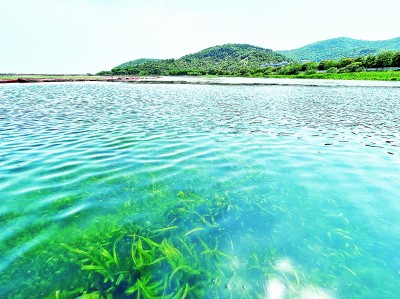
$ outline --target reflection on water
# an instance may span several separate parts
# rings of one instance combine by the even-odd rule
[[[400,191],[400,92],[398,88],[358,86],[256,86],[141,85],[95,83],[91,84],[33,84],[0,86],[0,298],[77,298],[85,292],[97,297],[112,294],[116,298],[164,296],[219,298],[397,298],[400,274],[400,260],[397,252],[400,247],[399,197]]]

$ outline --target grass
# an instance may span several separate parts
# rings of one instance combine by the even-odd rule
[[[323,73],[307,74],[303,73],[296,75],[269,75],[265,77],[272,78],[288,78],[311,79],[317,79],[340,80],[363,80],[396,81],[400,81],[400,71],[372,71],[370,72],[365,72],[343,73]]]
[[[215,270],[210,265],[216,267],[219,256],[210,255],[204,256],[198,251],[208,247],[203,240],[199,247],[185,236],[178,238],[166,238],[149,231],[145,231],[146,236],[134,234],[130,235],[126,232],[122,235],[117,236],[114,242],[115,234],[107,235],[111,238],[105,238],[101,240],[101,245],[93,247],[93,242],[89,239],[76,243],[84,249],[66,244],[61,244],[70,252],[69,256],[79,265],[81,270],[87,272],[87,278],[81,281],[81,286],[75,289],[83,295],[101,298],[130,298],[134,296],[138,298],[198,298],[204,296],[204,283],[209,280]],[[68,296],[68,290],[55,290],[46,298],[56,298],[55,294],[63,294],[64,298],[76,298]],[[130,250],[126,241],[131,238]],[[224,256],[224,253],[217,251],[220,256]],[[211,259],[206,264],[205,259]]]
[[[225,252],[230,243],[233,251],[232,240],[244,232],[238,231],[229,236],[221,230],[221,224],[226,222],[233,212],[239,220],[241,211],[249,212],[257,208],[249,202],[240,204],[228,195],[228,191],[200,195],[193,192],[181,191],[174,194],[166,185],[157,183],[151,178],[147,190],[148,199],[131,205],[126,205],[123,211],[115,211],[125,215],[146,213],[151,210],[160,216],[150,223],[119,223],[117,215],[103,216],[101,227],[97,223],[94,228],[74,229],[75,238],[62,242],[57,238],[45,246],[51,249],[47,259],[54,266],[53,275],[64,277],[44,298],[98,298],[202,298],[213,288],[217,298],[223,298],[227,295],[225,285],[228,280],[234,287],[228,291],[234,297],[243,293],[241,271],[236,269],[232,273],[233,256],[234,252]],[[258,298],[259,289],[254,283],[249,283],[248,298]],[[263,263],[260,267],[259,276],[269,272],[270,263]],[[262,253],[258,260],[270,260]],[[129,179],[133,184],[133,188],[137,188],[136,180]],[[176,200],[165,200],[174,196]]]

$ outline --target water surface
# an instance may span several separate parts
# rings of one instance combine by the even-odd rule
[[[1,85],[0,93],[0,298],[55,298],[55,292],[71,292],[70,299],[85,291],[96,292],[104,277],[81,267],[90,263],[67,246],[95,254],[104,248],[112,253],[114,247],[120,259],[129,262],[131,245],[143,236],[159,244],[166,239],[187,256],[188,264],[201,270],[201,274],[185,273],[184,267],[171,274],[167,265],[151,268],[152,278],[163,281],[164,295],[186,290],[186,284],[194,287],[187,289],[188,296],[214,298],[398,298],[400,286],[400,200],[400,89],[396,85],[376,86],[349,84],[321,84],[317,86],[232,86],[82,83]],[[123,274],[121,286],[114,294],[121,298],[138,277],[128,278]]]

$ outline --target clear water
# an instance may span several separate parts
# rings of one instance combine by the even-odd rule
[[[94,262],[71,247],[105,259],[104,249],[117,254],[120,263],[132,263],[131,246],[146,237],[158,244],[168,239],[186,257],[187,265],[175,271],[163,260],[148,268],[152,281],[163,281],[157,296],[176,294],[190,298],[400,298],[400,89],[387,86],[244,86],[92,84],[36,84],[0,86],[0,298],[58,298],[75,298],[85,293],[100,294],[111,285],[99,272],[81,268]],[[116,298],[135,297],[137,293],[125,291],[143,276],[123,272],[117,288],[108,291]],[[189,266],[203,274],[189,273]],[[112,274],[115,284],[121,273]]]

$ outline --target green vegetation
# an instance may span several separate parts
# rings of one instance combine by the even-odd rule
[[[339,79],[378,80],[399,80],[399,75],[391,70],[385,71],[381,68],[400,67],[400,52],[387,51],[374,55],[342,58],[338,60],[323,60],[319,62],[302,62],[278,63],[288,60],[272,51],[248,45],[230,44],[209,48],[197,53],[188,55],[176,60],[172,59],[153,62],[146,62],[139,65],[115,68],[103,74],[116,75],[136,75],[140,76],[151,75],[158,75],[227,76],[258,77],[277,77]],[[365,71],[380,71],[370,73]]]
[[[64,232],[39,243],[25,258],[18,259],[12,268],[0,275],[1,281],[12,281],[11,277],[25,277],[27,271],[32,272],[32,278],[20,282],[22,287],[9,294],[10,298],[82,299],[141,298],[203,298],[210,295],[214,298],[265,298],[264,283],[269,279],[278,279],[288,285],[288,291],[294,296],[300,294],[301,288],[309,283],[303,269],[292,266],[282,269],[279,265],[280,255],[278,249],[271,244],[273,237],[261,238],[257,243],[249,242],[249,236],[254,235],[254,225],[263,226],[267,232],[270,225],[285,216],[286,212],[292,201],[278,203],[280,199],[255,196],[237,197],[231,184],[201,194],[188,190],[175,191],[171,186],[158,183],[155,177],[151,178],[152,182],[146,189],[140,189],[142,177],[126,177],[108,183],[123,187],[114,196],[118,198],[130,195],[128,199],[105,214],[94,217],[93,211],[81,214],[63,228]],[[23,244],[39,233],[45,224],[42,220],[41,226],[32,226],[30,230],[1,245],[1,252],[14,247],[17,240]],[[261,173],[245,162],[245,167],[250,169],[248,180],[256,180]],[[73,199],[67,198],[53,207],[56,212]],[[332,280],[317,273],[325,286],[330,287]],[[92,221],[83,227],[78,219],[86,218]],[[199,184],[198,177],[192,176],[193,185]],[[326,249],[330,256],[338,248]],[[99,178],[93,177],[87,182],[96,183]],[[141,193],[143,198],[133,198]]]
[[[271,233],[271,228],[277,224],[286,225],[285,219],[289,216],[304,222],[304,203],[302,199],[257,195],[237,197],[231,183],[203,194],[182,190],[175,193],[170,186],[158,183],[155,176],[150,187],[140,191],[145,193],[145,198],[141,200],[129,199],[108,214],[92,219],[92,224],[84,228],[77,222],[70,222],[63,235],[56,235],[41,244],[26,257],[30,262],[22,259],[15,263],[15,270],[2,274],[23,277],[25,271],[33,271],[37,281],[24,280],[25,287],[17,290],[8,298],[83,299],[144,298],[202,298],[209,296],[216,298],[265,298],[268,280],[277,280],[285,285],[290,298],[297,298],[304,288],[311,285],[334,289],[337,280],[335,269],[331,264],[340,265],[343,269],[342,278],[351,281],[364,274],[351,267],[351,262],[359,258],[361,249],[355,244],[363,237],[350,233],[355,229],[347,222],[333,222],[323,214],[314,217],[317,224],[329,228],[328,234],[324,231],[306,242],[311,245],[305,248],[303,236],[315,236],[314,225],[302,226],[305,235],[295,233],[297,226],[284,228],[293,237],[298,235],[298,239],[293,239],[293,245],[300,254],[309,254],[310,247],[318,257],[320,264],[317,268],[310,264],[312,270],[297,266],[284,258],[287,254],[280,246],[281,238]],[[131,193],[140,188],[139,177],[126,177],[111,183],[123,185],[123,193]],[[249,181],[260,180],[261,171],[244,161]],[[38,233],[39,228],[34,228],[20,240],[25,242]],[[318,238],[329,238],[328,247],[319,246]],[[145,221],[137,221],[139,215],[148,215],[151,211],[151,217],[145,216]],[[356,230],[368,232],[367,226]],[[260,232],[257,242],[251,241]],[[337,215],[342,207],[337,203]],[[92,178],[91,182],[96,182],[97,178]],[[365,290],[366,295],[373,290]],[[92,215],[79,215],[84,218]],[[327,203],[315,203],[321,206]],[[1,244],[6,247],[12,244]],[[0,277],[6,281],[8,277]]]
[[[373,80],[400,80],[400,72],[391,70],[390,68],[399,68],[400,66],[400,52],[386,51],[374,56],[373,54],[365,57],[349,58],[343,58],[339,60],[325,60],[318,63],[317,62],[297,63],[274,69],[264,70],[264,72],[267,76],[274,77],[280,76],[298,78],[328,79]],[[389,68],[386,70],[383,68]]]
[[[146,58],[143,58],[134,60],[118,65],[116,68],[124,68],[128,67],[137,66],[144,63],[151,62],[156,62],[161,60],[162,59]]]
[[[69,251],[78,257],[81,269],[88,273],[89,289],[84,291],[86,296],[96,296],[100,298],[125,298],[134,295],[138,298],[152,298],[156,297],[169,298],[182,298],[188,296],[188,291],[192,292],[190,297],[203,296],[204,283],[208,281],[207,274],[210,270],[203,267],[200,262],[200,256],[207,258],[204,252],[199,255],[194,245],[186,238],[180,238],[177,247],[170,239],[165,238],[159,243],[153,239],[134,234],[132,235],[122,235],[115,240],[113,244],[101,244],[101,248],[93,248],[93,244],[88,244],[91,250],[87,251],[63,244]],[[123,250],[129,242],[121,245],[124,240],[131,239],[130,254],[126,255]],[[177,227],[160,229],[166,231]]]
[[[273,74],[266,76],[272,78],[289,78],[310,79],[324,79],[329,80],[327,79],[338,80],[363,80],[396,81],[400,81],[400,71],[384,71],[368,72],[362,71],[364,72],[342,73],[333,72],[319,73],[301,73],[293,75],[283,75]]]
[[[281,62],[287,60],[284,56],[270,50],[245,44],[227,44],[225,45],[212,47],[201,51],[197,53],[184,56],[179,59],[169,59],[156,62],[148,62],[137,65],[126,66],[122,67],[120,66],[112,69],[110,74],[119,75],[210,75],[226,75],[245,76],[251,74],[252,69],[261,67],[262,65],[273,62]]]
[[[287,57],[296,61],[305,60],[315,61],[330,60],[338,60],[342,58],[353,58],[361,56],[376,55],[382,52],[391,50],[392,51],[396,51],[400,50],[400,38],[378,41],[368,41],[352,39],[350,38],[341,37],[317,42],[298,49],[285,51],[277,51]]]

